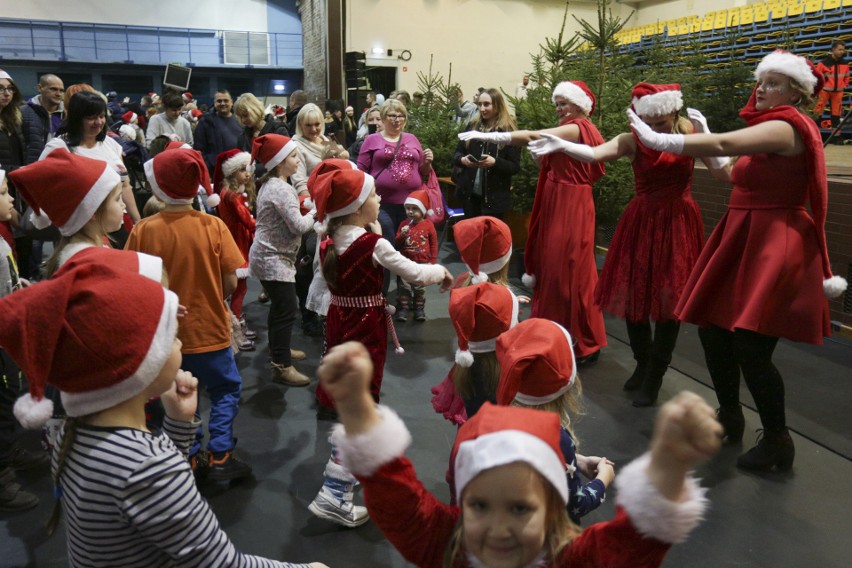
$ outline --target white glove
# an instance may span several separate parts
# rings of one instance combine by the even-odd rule
[[[684,136],[681,134],[665,134],[654,132],[648,125],[644,123],[632,109],[628,108],[627,112],[630,125],[640,140],[645,146],[655,150],[677,154],[682,154],[684,143]]]
[[[687,114],[693,125],[697,133],[702,133],[711,134],[706,118],[704,116],[699,110],[691,108],[687,108]],[[727,156],[720,156],[718,157],[707,157],[703,159],[709,164],[712,169],[723,169],[731,159]]]
[[[548,154],[556,152],[562,152],[582,162],[595,162],[593,147],[564,140],[554,135],[545,133],[541,133],[542,139],[532,141],[528,144],[528,148],[535,158],[540,158]]]
[[[492,142],[499,144],[509,144],[511,141],[511,132],[482,132],[474,130],[463,132],[458,133],[459,139],[463,141],[475,140],[480,140]]]

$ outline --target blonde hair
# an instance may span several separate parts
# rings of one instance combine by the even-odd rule
[[[153,194],[147,201],[143,207],[142,217],[145,218],[155,215],[164,210],[165,206],[165,202],[159,199]]]
[[[239,169],[228,176],[224,176],[225,181],[228,189],[236,195],[240,196],[242,192],[245,192],[248,198],[249,209],[253,210],[256,202],[256,190],[253,176],[241,189],[235,178],[236,174],[245,170]],[[265,173],[262,177],[264,183],[269,179],[267,175],[276,171],[277,167]]]
[[[810,89],[804,86],[796,80],[790,77],[789,79],[791,88],[801,95],[800,100],[796,103],[792,105],[799,110],[806,113],[806,109],[808,109],[814,104],[814,96]]]
[[[396,99],[387,99],[379,108],[381,117],[383,121],[386,120],[388,114],[392,111],[396,111],[403,115],[405,120],[407,121],[408,115],[407,109],[403,103]]]
[[[250,120],[253,127],[258,124],[264,119],[264,108],[259,99],[253,93],[244,93],[238,97],[234,104],[234,113],[238,115],[244,115]]]
[[[555,566],[555,562],[565,547],[570,545],[572,540],[580,534],[581,529],[570,520],[559,492],[536,470],[525,463],[529,469],[531,483],[535,478],[542,485],[545,495],[545,535],[544,548],[546,552],[546,558],[550,566]],[[442,568],[454,568],[459,565],[463,547],[464,527],[463,495],[458,506],[462,512],[445,551]]]
[[[508,262],[502,267],[494,272],[487,274],[489,283],[500,285],[508,287],[508,278],[509,264]],[[468,272],[467,275],[460,285],[463,287],[468,286],[473,284],[472,279],[473,275]]]
[[[320,123],[324,123],[325,118],[320,108],[315,103],[307,103],[298,112],[296,120],[296,134],[305,137],[303,125],[313,118],[319,121]]]
[[[572,415],[578,417],[584,414],[582,402],[582,386],[578,375],[574,380],[575,381],[571,388],[556,399],[539,405],[529,405],[513,400],[510,406],[553,412],[559,416],[561,426],[568,431],[575,443],[575,446],[579,448],[579,441],[573,430]]]

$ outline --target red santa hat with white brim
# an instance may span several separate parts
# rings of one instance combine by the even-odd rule
[[[296,142],[286,136],[275,134],[265,134],[254,139],[252,146],[251,158],[253,162],[260,162],[267,171],[271,171],[287,158],[292,152],[296,150]]]
[[[449,316],[457,332],[458,346],[455,356],[456,365],[467,368],[473,364],[473,353],[487,353],[495,351],[497,339],[500,335],[517,325],[519,308],[517,297],[506,286],[486,282],[452,290],[449,305]]]
[[[460,428],[451,455],[450,462],[455,474],[454,480],[457,501],[461,503],[464,490],[469,483],[481,473],[494,468],[520,462],[529,465],[553,486],[565,505],[568,500],[568,493],[565,460],[560,448],[560,425],[558,414],[533,409],[492,405],[486,402],[475,415]]]
[[[38,161],[9,173],[9,177],[32,210],[32,222],[38,228],[47,228],[52,222],[59,230],[61,235],[68,237],[80,231],[91,219],[112,190],[121,183],[120,175],[105,162],[69,153],[65,146],[53,149]]]
[[[60,390],[63,405],[68,416],[77,417],[103,411],[144,392],[157,377],[171,354],[177,332],[178,297],[160,284],[127,271],[118,271],[106,265],[91,263],[65,271],[38,285],[26,288],[0,301],[0,345],[17,363],[29,380],[29,392],[15,401],[14,412],[21,424],[29,428],[39,428],[51,417],[54,404],[44,396],[45,384],[51,384]],[[133,333],[127,334],[129,321],[133,321]]]
[[[131,124],[138,121],[138,115],[132,111],[128,111],[122,115],[123,121],[127,124]]]
[[[427,190],[416,190],[411,192],[404,202],[404,205],[414,205],[425,215],[432,215],[435,213],[431,208],[429,197]]]
[[[218,195],[213,193],[210,182],[208,169],[200,153],[196,150],[184,148],[176,143],[170,143],[166,149],[144,164],[145,175],[156,197],[168,205],[182,205],[191,204],[201,190],[208,196],[206,204],[210,207],[218,206],[220,199]],[[173,144],[177,145],[174,149],[168,147]]]
[[[302,202],[303,206],[310,210],[315,208],[313,197],[315,185],[318,177],[333,171],[342,170],[346,171],[351,170],[358,170],[357,165],[349,160],[336,158],[332,158],[321,161],[312,171],[308,178],[307,185],[308,192],[311,196]]]
[[[558,84],[555,88],[552,95],[552,100],[555,104],[557,96],[563,98],[579,107],[586,115],[591,116],[594,112],[596,103],[594,95],[589,87],[582,81],[565,81]]]
[[[680,110],[683,106],[683,99],[680,84],[661,84],[639,83],[632,89],[632,105],[636,113],[641,116],[651,116],[656,117],[669,115]]]
[[[314,185],[313,197],[317,213],[317,218],[320,223],[327,224],[327,219],[343,217],[356,212],[365,202],[374,189],[375,185],[374,179],[369,175],[359,170],[348,170],[340,169],[318,176]]]
[[[61,265],[55,274],[60,274],[86,264],[98,264],[108,266],[112,269],[136,273],[158,283],[162,283],[163,273],[163,263],[160,257],[155,256],[135,251],[128,251],[106,247],[98,247],[88,243],[71,243],[62,249],[60,259]]]
[[[248,171],[253,171],[253,166],[251,163],[251,154],[237,149],[232,149],[221,153],[217,156],[216,163],[214,170],[213,187],[214,192],[218,194],[223,188],[225,184],[225,179],[229,177],[238,171],[248,168]]]
[[[514,400],[526,405],[540,405],[556,400],[576,384],[577,372],[571,337],[567,330],[553,321],[537,318],[533,318],[524,321],[500,336],[497,341],[496,352],[501,368],[496,402],[501,405],[510,405]]]
[[[504,222],[496,218],[488,216],[481,216],[461,221],[453,226],[453,234],[461,257],[471,275],[472,283],[486,282],[489,274],[496,272],[502,268],[509,262],[512,252],[512,243],[511,230]]]
[[[812,63],[805,58],[783,50],[778,49],[764,57],[758,65],[754,73],[755,79],[759,81],[762,75],[768,72],[774,72],[784,75],[793,79],[802,86],[810,90],[811,95],[816,95],[823,89],[824,79],[821,73],[818,73]]]

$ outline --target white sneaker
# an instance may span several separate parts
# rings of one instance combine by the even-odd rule
[[[352,497],[351,493],[345,496],[348,500],[341,501],[337,499],[324,487],[323,487],[308,507],[311,513],[318,517],[346,527],[352,528],[360,526],[369,521],[369,516],[366,507],[354,505],[351,501]]]

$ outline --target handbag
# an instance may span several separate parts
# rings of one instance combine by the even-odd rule
[[[429,199],[430,207],[433,213],[427,217],[433,224],[438,224],[443,223],[446,219],[446,212],[444,205],[443,197],[437,177],[434,169],[430,168],[430,170],[427,182],[420,188],[427,193]]]

